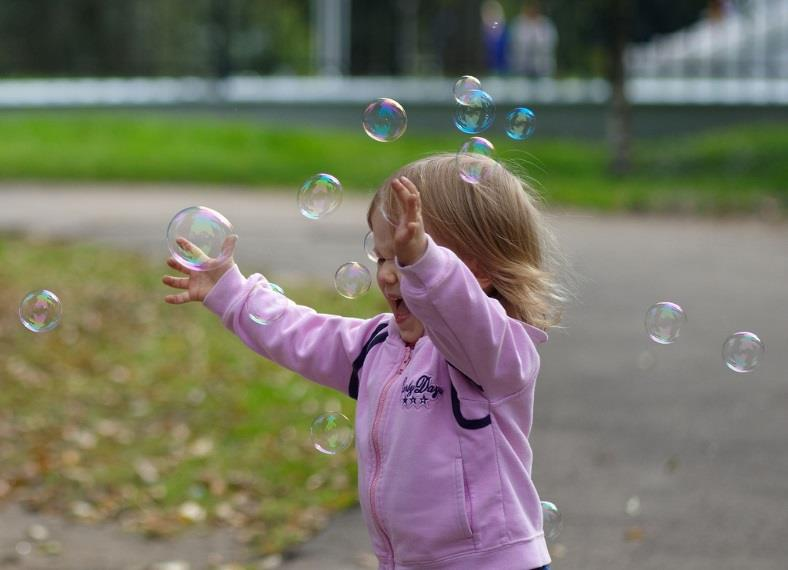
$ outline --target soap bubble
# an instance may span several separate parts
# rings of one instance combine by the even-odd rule
[[[554,503],[547,501],[541,501],[543,520],[543,528],[545,539],[548,541],[553,541],[560,535],[563,528],[562,515]]]
[[[41,333],[50,331],[57,327],[60,321],[62,313],[62,308],[61,303],[56,294],[48,290],[44,289],[29,292],[20,303],[18,313],[21,323],[29,330],[35,333]]]
[[[726,366],[733,371],[739,373],[749,373],[758,365],[765,352],[765,345],[755,333],[743,331],[737,332],[727,338],[723,345],[722,353]]]
[[[362,125],[368,136],[377,141],[384,142],[391,142],[396,140],[403,135],[407,127],[407,116],[404,109],[397,101],[387,98],[380,98],[368,105],[363,114]]]
[[[511,139],[520,141],[525,140],[531,137],[535,130],[535,116],[532,110],[524,107],[518,107],[511,111],[507,116],[507,124],[506,133]]]
[[[172,256],[183,265],[194,270],[202,271],[212,269],[226,261],[233,254],[232,249],[225,247],[228,239],[233,233],[232,224],[220,213],[204,206],[195,206],[183,209],[176,214],[169,223],[167,230],[167,243]]]
[[[493,122],[495,114],[495,109],[493,101],[490,95],[484,91],[477,89],[473,89],[459,95],[455,108],[454,121],[455,126],[462,132],[470,134],[477,134],[489,128]]]
[[[494,147],[492,143],[483,137],[472,137],[461,146],[457,154],[457,165],[460,177],[466,182],[473,184],[478,184],[496,164],[493,160],[488,160],[493,157],[494,151]]]
[[[365,236],[363,244],[367,256],[372,262],[377,263],[378,257],[375,251],[374,235],[372,231],[369,231]]]
[[[301,214],[310,219],[316,220],[332,212],[341,204],[342,198],[342,186],[337,178],[329,174],[323,173],[319,173],[305,181],[298,193],[298,203]]]
[[[346,263],[339,267],[335,273],[334,282],[337,292],[344,297],[350,299],[354,299],[366,293],[370,288],[372,279],[369,270],[364,266],[355,261]]]
[[[655,342],[662,344],[671,344],[679,337],[681,328],[686,321],[686,315],[683,310],[678,304],[670,302],[659,302],[650,307],[646,313],[645,324],[646,330],[650,338]]]
[[[471,90],[481,90],[481,83],[475,76],[465,75],[458,79],[453,86],[453,95],[456,101],[459,102],[462,95]]]
[[[310,432],[313,445],[319,451],[325,454],[334,455],[347,449],[351,444],[353,440],[353,427],[351,421],[346,416],[339,412],[329,412],[316,417],[311,424]]]
[[[260,325],[267,325],[281,318],[284,314],[285,310],[289,303],[289,299],[285,295],[284,291],[278,284],[270,283],[258,283],[257,287],[273,291],[274,295],[266,294],[253,294],[249,297],[249,301],[247,307],[249,318],[254,322]]]

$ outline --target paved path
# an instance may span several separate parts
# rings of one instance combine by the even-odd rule
[[[553,549],[556,569],[613,570],[732,570],[742,568],[785,570],[788,553],[788,353],[788,226],[757,223],[602,216],[556,212],[550,217],[578,278],[577,301],[567,310],[566,329],[555,331],[544,350],[532,439],[535,452],[534,478],[543,498],[555,501],[563,512],[566,528]],[[155,259],[164,259],[163,233],[171,216],[182,207],[199,204],[217,208],[233,221],[240,236],[237,258],[244,272],[265,271],[273,278],[312,277],[330,283],[336,266],[350,259],[365,261],[362,245],[366,199],[352,199],[323,221],[309,221],[299,216],[293,193],[271,195],[231,189],[138,187],[50,189],[39,186],[0,186],[0,229],[85,239],[140,250]],[[327,530],[280,566],[288,570],[345,570],[369,566],[367,537],[356,510],[334,518]],[[738,376],[724,368],[719,351],[726,335],[738,330],[755,330],[767,344],[766,359],[752,374]],[[678,342],[670,346],[653,345],[645,336],[642,319],[647,308],[660,299],[681,303],[690,317]],[[23,515],[8,506],[0,512],[0,568],[119,569],[128,567],[119,541],[115,560],[94,566],[1,566],[19,528],[11,523]],[[192,570],[204,567],[209,540],[202,550],[169,543],[171,558],[194,554]],[[233,555],[232,548],[218,540],[216,550]],[[127,552],[150,554],[131,544]]]

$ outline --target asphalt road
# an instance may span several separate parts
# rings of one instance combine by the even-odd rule
[[[542,498],[556,502],[563,515],[564,531],[552,546],[555,570],[739,570],[785,570],[788,561],[788,226],[754,222],[595,215],[555,211],[549,216],[575,277],[576,300],[568,307],[563,329],[555,330],[542,351],[543,367],[538,384],[532,444],[535,452],[534,478]],[[38,185],[0,186],[0,230],[85,240],[136,250],[162,262],[167,254],[163,236],[170,217],[183,207],[199,204],[218,209],[232,221],[240,238],[236,256],[243,272],[265,271],[273,281],[303,277],[331,283],[334,270],[344,261],[359,260],[372,268],[362,249],[367,198],[346,199],[341,208],[323,220],[310,221],[299,215],[293,190],[271,195],[238,189],[153,187],[49,187]],[[343,570],[369,567],[367,536],[356,510],[332,520],[325,533],[309,543],[280,567],[290,570]],[[756,331],[768,348],[763,362],[751,374],[737,375],[724,367],[720,350],[727,335],[740,330]],[[669,299],[683,306],[689,318],[676,344],[662,347],[648,340],[642,320],[650,304]],[[131,568],[119,542],[112,564],[66,558],[65,549],[59,566],[12,565],[3,555],[14,545],[11,522],[22,516],[13,506],[0,509],[0,568],[18,568],[99,569]],[[179,546],[172,544],[172,559],[178,558]],[[136,564],[150,552],[138,550]]]

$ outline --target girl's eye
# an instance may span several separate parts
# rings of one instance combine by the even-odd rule
[[[378,257],[377,262],[378,265],[382,265],[385,261],[385,259],[381,257]]]

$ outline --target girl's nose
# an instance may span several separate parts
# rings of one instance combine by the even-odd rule
[[[380,269],[380,277],[383,282],[387,284],[395,284],[398,280],[396,269],[392,266],[394,265],[387,262]]]

